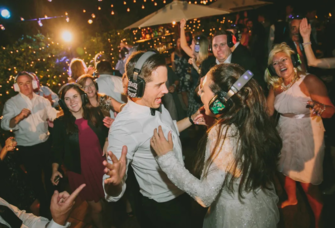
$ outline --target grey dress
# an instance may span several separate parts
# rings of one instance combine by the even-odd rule
[[[235,180],[234,193],[230,193],[222,184],[226,176],[230,171],[235,160],[235,155],[238,144],[238,136],[236,126],[231,126],[228,131],[226,139],[222,145],[220,151],[211,164],[206,178],[202,176],[200,180],[195,177],[184,168],[183,164],[179,163],[173,151],[167,153],[157,159],[161,169],[166,173],[168,177],[175,185],[195,199],[198,203],[204,207],[209,207],[207,214],[205,217],[203,227],[210,228],[241,228],[245,227],[252,228],[269,228],[276,227],[279,220],[279,212],[277,206],[278,198],[275,192],[273,185],[271,190],[256,189],[255,193],[251,192],[243,192],[244,198],[242,202],[238,199],[238,187],[239,177]],[[218,127],[213,127],[209,133],[205,158],[207,160],[216,144]]]

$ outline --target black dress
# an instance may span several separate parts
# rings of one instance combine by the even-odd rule
[[[3,161],[0,161],[0,181],[1,185],[0,192],[0,197],[1,197],[11,204],[14,205],[22,210],[28,210],[32,204],[37,198],[34,193],[32,188],[27,180],[27,175],[20,167],[18,161],[17,151],[9,151]]]

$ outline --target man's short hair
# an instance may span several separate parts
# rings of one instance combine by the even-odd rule
[[[103,61],[105,60],[101,61],[97,64],[97,72],[100,73],[108,72],[112,72],[113,70],[110,63],[107,61]]]
[[[216,32],[214,34],[213,38],[220,35],[228,35],[227,31],[224,29],[220,29],[222,30],[216,30]]]
[[[154,70],[160,66],[166,66],[166,63],[164,55],[157,53],[157,54],[150,56],[145,62],[142,67],[139,77],[144,78],[146,82],[150,82],[151,80],[151,75]],[[127,60],[125,69],[126,69],[125,73],[129,79],[130,78],[133,77],[134,69],[137,62],[140,58],[145,52],[140,51],[138,52],[134,52]]]

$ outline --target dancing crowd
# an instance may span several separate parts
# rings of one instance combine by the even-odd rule
[[[333,95],[328,91],[318,68],[335,68],[335,57],[315,58],[316,38],[312,10],[307,13],[309,20],[293,13],[292,6],[286,6],[286,17],[271,24],[262,13],[258,15],[258,23],[249,19],[246,11],[243,19],[237,14],[236,23],[228,27],[217,29],[210,39],[202,34],[195,36],[185,31],[186,19],[180,22],[180,35],[176,40],[176,48],[169,58],[153,49],[141,50],[123,40],[120,45],[120,59],[115,68],[122,77],[115,75],[115,71],[107,60],[99,61],[95,67],[87,67],[83,60],[74,58],[69,65],[69,82],[54,92],[46,86],[40,84],[38,76],[31,72],[21,71],[16,75],[13,87],[18,94],[5,101],[0,128],[13,132],[15,136],[6,139],[0,153],[1,182],[0,195],[0,227],[43,227],[55,228],[71,226],[68,220],[77,195],[90,206],[90,214],[95,227],[107,227],[103,211],[107,202],[123,201],[128,216],[136,216],[141,227],[150,228],[165,227],[174,228],[199,227],[192,213],[192,200],[207,209],[202,222],[203,227],[248,227],[269,228],[276,227],[280,219],[280,208],[298,204],[296,193],[297,184],[301,185],[314,215],[315,227],[322,227],[321,217],[323,206],[322,195],[319,186],[323,181],[324,157],[328,147],[334,153],[333,135],[325,133],[324,120],[332,118],[335,111]],[[185,168],[185,144],[190,144],[190,131],[201,136],[194,153],[194,161],[191,168]],[[288,199],[280,201],[275,179],[281,179]],[[326,193],[335,193],[335,183],[331,183]],[[66,180],[72,193],[62,192]]]

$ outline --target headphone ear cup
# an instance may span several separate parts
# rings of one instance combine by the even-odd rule
[[[14,91],[16,92],[20,92],[20,89],[17,83],[16,82],[13,86]]]
[[[223,113],[223,112],[228,106],[227,102],[225,102],[220,99],[219,100],[219,96],[218,94],[216,95],[210,100],[209,104],[209,108],[211,112],[215,115]]]
[[[137,81],[134,81],[133,78],[130,78],[128,84],[128,95],[131,97],[136,98],[134,97],[140,98],[144,95],[145,85],[145,80],[139,77],[138,76]]]
[[[61,107],[63,111],[68,110],[68,109],[65,103],[62,99],[59,99],[58,103],[60,107]]]
[[[297,54],[292,54],[291,57],[292,63],[294,68],[295,68],[301,64],[300,56]]]
[[[82,104],[82,106],[86,105],[89,101],[88,100],[87,94],[86,93],[82,93],[84,94],[81,94]]]
[[[230,46],[230,48],[234,46],[234,44],[232,39],[232,35],[229,31],[227,34],[227,44],[229,48]]]
[[[270,64],[267,69],[268,70],[270,75],[273,76],[277,76],[276,72],[272,64]]]
[[[38,88],[38,84],[36,80],[33,80],[32,83],[33,90],[37,89]]]

